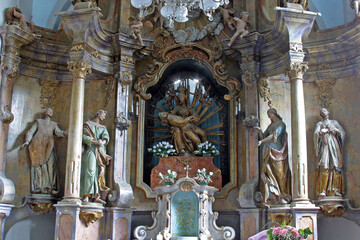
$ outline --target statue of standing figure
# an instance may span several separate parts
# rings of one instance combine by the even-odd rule
[[[288,157],[287,137],[286,126],[281,117],[274,108],[270,108],[267,112],[268,116],[271,120],[271,124],[267,128],[264,134],[259,127],[255,127],[259,130],[259,139],[258,146],[261,146],[261,155],[262,161],[261,177],[264,183],[264,200],[265,204],[283,204],[290,203],[291,199],[291,174],[289,166]]]
[[[343,171],[343,146],[345,138],[345,132],[341,125],[335,120],[329,120],[329,111],[325,108],[321,108],[320,115],[323,120],[317,123],[314,133],[315,150],[318,161],[317,182],[317,195],[321,197],[330,196],[342,196],[345,192],[345,187]]]
[[[83,128],[83,135],[82,139],[85,149],[82,156],[81,171],[80,193],[82,197],[82,202],[88,202],[91,200],[98,203],[105,204],[104,198],[111,189],[106,186],[105,177],[105,169],[112,157],[106,154],[106,146],[109,142],[109,135],[106,126],[100,124],[101,121],[105,120],[107,111],[99,110],[92,119],[84,123]]]
[[[37,119],[35,122],[26,134],[26,140],[22,147],[29,146],[29,150],[31,162],[31,192],[37,194],[50,194],[55,195],[59,192],[58,172],[56,164],[56,153],[54,143],[54,134],[58,137],[67,137],[67,130],[63,131],[59,128],[57,123],[52,121],[51,118],[53,115],[53,110],[49,108],[44,111],[44,119]]]

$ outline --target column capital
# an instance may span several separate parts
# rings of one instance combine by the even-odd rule
[[[91,73],[91,66],[88,62],[83,59],[84,60],[74,61],[68,61],[68,68],[71,73],[72,73],[74,79],[75,78],[86,78],[86,75],[90,73]]]
[[[299,79],[303,79],[303,76],[308,68],[308,63],[306,62],[291,62],[289,67],[288,68],[286,72],[286,75],[288,75],[290,79],[290,80],[295,78]]]

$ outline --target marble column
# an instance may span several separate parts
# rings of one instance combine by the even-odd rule
[[[79,61],[72,61],[68,62],[68,67],[73,76],[71,100],[69,124],[69,130],[66,163],[66,173],[64,193],[64,199],[61,201],[71,201],[80,202],[80,176],[81,166],[82,144],[83,119],[84,101],[85,78],[87,74],[91,72],[91,66],[84,59]]]

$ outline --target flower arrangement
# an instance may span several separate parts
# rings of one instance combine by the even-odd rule
[[[267,238],[270,240],[297,240],[306,239],[309,235],[313,234],[309,228],[296,230],[297,229],[291,226],[288,226],[284,224],[279,227],[272,228],[267,231]]]
[[[167,175],[165,175],[161,173],[159,173],[159,175],[161,178],[160,183],[164,181],[165,183],[168,182],[174,183],[177,179],[176,176],[177,178],[177,173],[174,171],[172,171],[169,169],[168,168]]]
[[[206,169],[204,167],[202,170],[198,169],[197,172],[196,177],[193,178],[193,179],[198,181],[199,183],[203,183],[207,184],[211,182],[212,182],[211,177],[213,174],[213,172],[209,172],[209,174],[206,173]]]
[[[205,155],[215,155],[213,156],[219,155],[219,151],[215,148],[217,147],[211,143],[210,143],[207,141],[204,142],[198,145],[198,149],[194,151],[195,154],[204,156]]]
[[[152,147],[153,148],[148,148],[148,151],[153,153],[154,155],[162,157],[167,157],[170,155],[176,155],[176,150],[175,152],[174,146],[169,143],[165,141],[162,141]]]

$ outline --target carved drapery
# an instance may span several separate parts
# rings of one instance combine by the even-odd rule
[[[149,66],[146,73],[143,76],[139,77],[134,85],[134,88],[143,99],[147,100],[151,99],[151,94],[146,93],[149,87],[156,85],[167,67],[180,60],[192,59],[201,63],[209,69],[218,84],[228,89],[229,93],[224,95],[225,100],[229,100],[235,96],[240,91],[241,85],[239,81],[233,77],[229,76],[226,70],[225,65],[220,58],[222,54],[217,54],[219,50],[214,50],[212,51],[205,48],[200,45],[192,43],[188,44],[176,44],[166,48],[167,44],[171,41],[167,36],[160,36],[154,43],[153,48],[154,50],[152,54],[153,58],[153,62]]]
[[[317,79],[319,80],[315,80],[315,81],[317,88],[317,92],[319,101],[319,105],[324,108],[328,108],[331,103],[333,99],[333,87],[335,83],[335,79]]]

